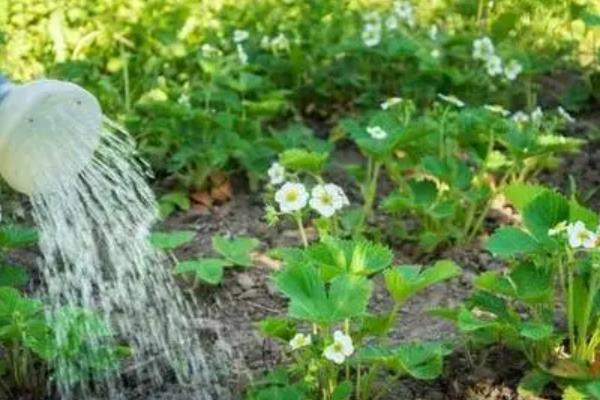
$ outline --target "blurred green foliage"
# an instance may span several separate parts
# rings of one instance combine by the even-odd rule
[[[0,69],[18,82],[45,76],[73,81],[87,88],[99,98],[107,115],[122,122],[134,134],[144,155],[149,158],[159,177],[174,177],[181,188],[205,189],[215,172],[245,170],[254,183],[281,147],[274,133],[306,118],[330,122],[341,115],[375,106],[384,98],[399,94],[413,99],[417,105],[428,105],[438,92],[452,93],[471,101],[522,105],[525,93],[541,84],[534,77],[566,69],[586,70],[584,82],[561,95],[576,108],[591,96],[596,79],[598,14],[593,0],[536,0],[491,2],[480,0],[458,0],[414,1],[416,26],[384,34],[378,47],[366,47],[361,38],[364,18],[373,10],[386,15],[393,7],[392,0],[110,0],[102,1],[68,0],[0,0]],[[470,55],[473,38],[490,35],[503,57],[518,59],[525,67],[524,85],[507,86],[474,67]],[[235,29],[249,32],[248,39],[238,44],[232,41]],[[431,40],[427,33],[433,23],[439,27],[438,39]],[[301,146],[311,141],[312,135],[299,136]]]

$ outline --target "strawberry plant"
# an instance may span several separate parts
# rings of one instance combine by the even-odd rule
[[[403,265],[393,266],[391,251],[385,246],[364,240],[346,240],[325,236],[322,240],[303,249],[291,248],[275,249],[272,254],[282,259],[284,265],[273,277],[276,286],[289,301],[287,317],[267,318],[257,324],[264,335],[280,342],[292,362],[286,367],[286,381],[257,383],[248,398],[273,398],[274,393],[288,392],[299,398],[347,399],[354,393],[355,398],[380,398],[386,394],[389,387],[398,377],[409,376],[418,379],[433,379],[441,373],[443,357],[450,352],[447,342],[393,343],[388,337],[396,322],[399,311],[406,301],[426,288],[457,276],[460,269],[451,261],[441,261],[429,267]],[[373,279],[378,275],[383,275],[386,288],[394,303],[390,310],[382,312],[370,312],[368,306],[373,290]],[[380,389],[373,392],[380,371],[389,371],[389,380],[380,385]]]
[[[451,318],[472,343],[481,345],[493,343],[501,343],[521,351],[531,364],[532,372],[525,377],[520,389],[538,396],[547,384],[554,381],[564,388],[570,387],[592,396],[597,392],[597,374],[596,369],[600,330],[597,294],[600,287],[598,272],[597,236],[598,218],[597,214],[582,206],[574,199],[569,199],[550,189],[539,186],[517,184],[508,187],[504,193],[522,216],[522,225],[499,228],[489,239],[486,246],[491,253],[505,260],[510,268],[507,272],[486,272],[474,280],[475,292],[464,305],[453,311],[437,311],[442,315]],[[563,317],[566,322],[564,327],[556,322]]]

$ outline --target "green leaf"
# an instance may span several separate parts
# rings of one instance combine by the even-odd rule
[[[202,259],[198,260],[191,260],[180,262],[176,265],[175,273],[179,274],[193,272],[198,279],[212,285],[217,285],[222,282],[224,271],[224,267],[231,265],[230,261],[219,259]]]
[[[552,377],[548,374],[542,371],[535,369],[536,370],[529,371],[521,380],[518,387],[518,394],[525,399],[532,396],[536,397],[541,395],[545,387],[552,381]]]
[[[537,267],[536,265],[528,263],[521,263],[514,268],[510,275],[510,278],[516,288],[518,298],[528,304],[542,304],[548,301],[552,298],[553,286],[553,277],[551,271],[547,268]]]
[[[434,379],[442,373],[443,362],[443,358],[448,352],[441,343],[434,342],[432,343],[413,343],[403,344],[399,346],[367,346],[360,349],[356,354],[355,361],[363,363],[382,363],[389,367],[397,371],[402,372],[417,379],[428,380]]]
[[[256,394],[252,395],[251,400],[283,400],[281,399],[290,400],[305,400],[306,398],[304,392],[301,388],[296,385],[292,386],[288,386],[282,387],[274,386],[259,390]]]
[[[326,153],[317,153],[302,149],[289,149],[280,154],[279,158],[282,165],[287,169],[294,172],[307,172],[315,174],[320,174],[322,171],[328,159],[329,155]]]
[[[523,220],[525,225],[535,238],[539,240],[548,240],[548,231],[559,223],[569,219],[569,202],[561,195],[555,192],[547,191],[538,196],[532,201],[526,205],[523,211]]]
[[[350,399],[351,396],[353,392],[353,383],[350,381],[344,381],[337,385],[337,386],[334,390],[331,397],[332,400],[345,400]]]
[[[526,205],[533,201],[536,197],[545,192],[549,190],[544,187],[539,185],[535,185],[520,183],[514,183],[509,185],[505,188],[503,192],[508,201],[512,203],[518,211],[522,213]]]
[[[486,271],[475,278],[473,282],[475,288],[497,295],[507,296],[512,298],[516,297],[516,288],[512,281],[506,277],[502,276],[497,272],[493,271]]]
[[[403,303],[409,298],[425,288],[460,275],[460,269],[453,261],[443,260],[424,270],[419,266],[406,265],[397,267],[385,273],[385,283],[386,287],[396,302]]]
[[[170,232],[155,232],[151,234],[149,240],[152,245],[156,248],[162,250],[173,250],[193,240],[195,236],[195,232],[191,231],[174,231]]]
[[[536,250],[539,246],[538,242],[530,235],[520,229],[513,227],[504,227],[495,231],[493,235],[489,239],[486,244],[486,249],[496,256],[503,258],[507,258],[528,253]]]
[[[0,250],[8,250],[27,246],[35,244],[38,239],[38,235],[35,229],[19,227],[12,225],[2,225],[0,228]]]
[[[398,356],[402,363],[403,368],[408,374],[414,378],[424,380],[431,380],[441,375],[443,368],[443,355],[441,346],[436,344],[417,343],[415,344],[408,344],[402,345],[397,349]]]
[[[213,236],[212,241],[213,247],[217,252],[235,265],[247,267],[253,266],[253,262],[251,257],[251,253],[260,243],[257,239],[249,237],[239,237],[230,239],[223,236]]]
[[[338,275],[346,273],[368,276],[372,275],[390,266],[393,258],[393,254],[389,248],[378,243],[371,242],[366,240],[343,240],[330,237],[326,237],[319,243],[311,245],[305,252],[311,262],[322,267],[322,274],[325,279],[329,280]]]
[[[575,200],[571,200],[569,203],[570,210],[569,213],[569,221],[572,222],[582,221],[586,226],[590,227],[594,227],[598,226],[599,222],[599,218],[597,213],[581,205]]]
[[[275,277],[275,281],[280,291],[289,298],[289,313],[292,317],[318,323],[330,324],[361,315],[365,312],[371,294],[372,286],[369,280],[360,276],[346,274],[335,277],[328,288],[315,268],[298,265],[289,265]]]
[[[550,338],[553,334],[553,326],[551,325],[535,322],[527,321],[529,322],[523,322],[519,325],[518,330],[520,335],[526,338],[536,341],[544,340]]]
[[[478,318],[470,311],[463,306],[458,312],[457,325],[460,330],[464,332],[471,332],[496,326],[496,321],[492,319],[493,320],[486,320]]]
[[[26,270],[22,267],[13,266],[7,265],[0,265],[0,286],[9,286],[19,288],[24,287],[28,282],[30,278]]]
[[[286,342],[289,342],[293,338],[297,331],[296,323],[286,318],[266,318],[258,323],[258,327],[263,336],[267,337],[280,339]]]

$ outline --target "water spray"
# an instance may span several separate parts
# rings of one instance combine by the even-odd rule
[[[125,377],[118,371],[82,380],[74,387],[68,379],[56,382],[62,399],[126,399],[124,380],[161,388],[170,383],[167,377],[172,376],[193,400],[229,400],[232,395],[227,383],[232,350],[219,332],[219,326],[211,326],[200,307],[191,305],[184,297],[167,266],[165,256],[151,247],[147,239],[156,220],[156,201],[147,180],[146,167],[136,155],[134,143],[123,129],[103,116],[98,100],[84,89],[74,84],[52,80],[41,80],[21,85],[12,84],[0,76],[0,174],[14,189],[29,196],[34,219],[40,231],[40,270],[43,277],[41,295],[48,304],[47,313],[49,318],[64,307],[79,307],[99,313],[116,335],[131,347],[129,374]],[[68,374],[70,359],[54,360],[54,370]],[[56,331],[55,344],[60,348],[68,338],[67,333]],[[211,332],[212,339],[207,340],[206,330]],[[90,365],[98,360],[82,360]],[[99,346],[105,339],[97,338]]]

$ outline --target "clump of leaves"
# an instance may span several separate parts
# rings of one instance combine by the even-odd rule
[[[109,327],[101,317],[84,309],[60,308],[50,313],[47,306],[39,300],[27,297],[18,289],[27,285],[29,276],[23,267],[5,264],[0,258],[0,346],[3,351],[0,360],[0,395],[4,398],[14,398],[24,395],[36,399],[47,398],[48,380],[54,380],[58,385],[70,386],[83,380],[95,379],[104,374],[117,370],[122,359],[129,355],[128,347],[115,344]],[[37,232],[32,229],[5,224],[0,226],[0,257],[4,258],[11,250],[36,244]]]
[[[384,245],[364,240],[344,240],[328,236],[304,249],[290,248],[275,249],[270,254],[283,260],[283,268],[274,275],[274,282],[282,294],[289,299],[287,317],[265,319],[257,324],[263,335],[279,341],[294,361],[276,381],[267,380],[256,385],[249,397],[253,399],[274,399],[274,393],[285,391],[299,398],[348,399],[353,394],[358,398],[378,398],[386,393],[387,385],[380,386],[379,393],[374,388],[374,382],[378,377],[378,370],[390,371],[390,382],[402,376],[411,376],[418,379],[433,379],[442,372],[442,359],[448,352],[447,344],[439,342],[425,343],[391,343],[389,337],[403,304],[424,289],[455,277],[460,273],[459,267],[449,261],[441,261],[429,267],[403,265],[393,266],[392,252]],[[394,304],[388,312],[372,313],[366,310],[373,292],[373,279],[381,273],[384,277],[385,285]]]
[[[193,259],[177,262],[173,273],[178,274],[192,275],[195,281],[200,281],[212,285],[217,285],[222,282],[224,274],[225,267],[236,267],[249,268],[253,266],[252,252],[257,248],[260,243],[257,239],[243,236],[235,237],[229,237],[217,235],[212,237],[212,245],[213,249],[220,257]],[[192,241],[195,236],[195,232],[191,231],[172,231],[170,232],[154,232],[150,237],[150,242],[156,249],[171,251],[176,249]]]
[[[508,272],[487,272],[474,279],[476,291],[463,306],[447,314],[474,344],[484,345],[499,342],[523,352],[535,370],[522,382],[522,390],[539,395],[545,386],[553,380],[563,387],[571,386],[570,392],[577,390],[592,396],[598,377],[598,354],[600,343],[600,309],[597,295],[600,288],[600,256],[597,238],[598,215],[582,206],[573,198],[569,199],[554,191],[540,186],[518,184],[507,187],[505,194],[522,216],[521,226],[500,227],[490,238],[486,246],[489,251],[506,261],[509,267]],[[558,322],[565,319],[566,329]]]
[[[224,270],[227,267],[237,267],[248,268],[254,265],[251,254],[256,249],[260,243],[257,239],[249,237],[238,237],[230,238],[218,235],[212,237],[212,245],[215,252],[219,254],[222,258],[207,258],[187,260],[177,263],[175,270],[175,274],[193,274],[195,279],[212,285],[218,285],[223,280]]]

